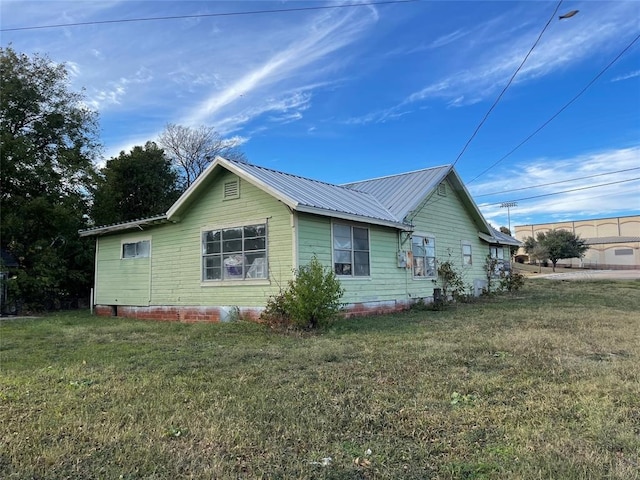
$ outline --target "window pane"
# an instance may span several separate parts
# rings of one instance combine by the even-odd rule
[[[351,263],[351,251],[339,250],[335,250],[334,253],[334,259],[336,263]]]
[[[261,236],[265,236],[265,229],[264,225],[252,225],[248,226],[244,226],[244,237],[247,238],[257,237]]]
[[[136,255],[137,257],[141,257],[148,258],[150,254],[150,241],[146,240],[137,243],[137,250]]]
[[[222,277],[221,260],[221,256],[213,256],[211,257],[206,257],[204,260],[204,280],[220,280]]]
[[[471,245],[464,245],[462,246],[463,254],[466,255],[471,255]]]
[[[353,232],[354,250],[369,250],[368,237],[368,229],[353,227]]]
[[[343,225],[334,225],[333,233],[334,237],[334,248],[351,249],[351,227]]]
[[[431,237],[427,237],[426,240],[425,250],[426,256],[431,257],[435,257],[435,238]]]
[[[335,263],[334,266],[334,270],[336,275],[351,275],[351,265],[349,262],[348,264],[342,263]]]
[[[244,251],[263,250],[266,248],[266,240],[263,236],[262,238],[255,238],[245,239],[244,244]]]
[[[425,261],[424,257],[418,257],[414,256],[413,259],[413,275],[416,277],[424,277],[426,274],[425,265]]]
[[[224,268],[224,279],[243,279],[243,255],[225,255],[223,260]]]
[[[236,239],[241,239],[243,230],[242,228],[230,228],[232,229],[227,229],[222,231],[222,236],[223,240]]]
[[[426,259],[426,276],[433,277],[435,277],[437,272],[436,267],[436,262],[435,258],[431,257]]]
[[[136,255],[136,245],[133,243],[126,243],[124,244],[123,245],[123,258],[134,258]]]
[[[208,231],[203,234],[203,254],[211,254],[220,253],[221,246],[220,241],[221,235],[220,231]]]
[[[227,240],[223,241],[223,252],[228,253],[237,252],[241,252],[242,250],[242,241],[243,240],[240,239],[236,240]]]
[[[267,278],[267,268],[266,253],[261,253],[259,254],[250,254],[246,255],[246,278]]]
[[[370,274],[369,261],[369,252],[354,252],[354,261],[355,265],[354,268],[354,275],[359,276],[367,276]]]

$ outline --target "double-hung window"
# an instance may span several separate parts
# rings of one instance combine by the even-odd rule
[[[507,265],[504,260],[504,251],[503,247],[495,247],[491,246],[490,249],[490,255],[491,259],[495,262],[494,271],[492,272],[493,276],[499,276],[501,271],[508,270]]]
[[[462,260],[463,266],[471,266],[472,264],[472,248],[471,244],[467,243],[463,243],[462,246]]]
[[[122,259],[147,258],[150,256],[150,240],[140,240],[142,241],[123,243],[122,246]]]
[[[202,237],[202,264],[204,281],[224,280],[266,279],[268,275],[267,262],[267,234],[266,223],[239,227],[204,231]]]
[[[412,238],[413,275],[416,278],[434,277],[437,275],[436,264],[435,237],[429,236],[425,236],[413,235]]]
[[[359,227],[342,224],[333,224],[333,251],[334,271],[336,275],[343,276],[370,276],[370,259],[369,232],[368,228]]]

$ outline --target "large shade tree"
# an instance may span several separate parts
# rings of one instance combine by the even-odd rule
[[[539,258],[543,256],[550,260],[554,271],[557,263],[560,259],[581,258],[589,248],[579,236],[569,231],[562,229],[545,232],[538,232],[535,239],[528,237],[525,241],[525,250],[529,253]]]
[[[77,230],[86,226],[90,190],[95,174],[93,161],[99,152],[97,114],[86,107],[83,94],[71,90],[66,65],[53,63],[47,56],[21,54],[9,47],[0,49],[0,207],[2,214],[0,237],[2,249],[11,253],[18,261],[18,267],[9,283],[10,292],[18,304],[36,309],[63,306],[74,299],[87,295],[92,276],[93,254],[92,247],[77,237]]]
[[[154,216],[166,212],[179,195],[178,183],[178,177],[168,158],[164,155],[164,151],[153,142],[148,142],[143,146],[136,146],[127,153],[123,151],[118,156],[107,161],[106,166],[102,169],[96,188],[92,215],[95,223],[101,225]]]

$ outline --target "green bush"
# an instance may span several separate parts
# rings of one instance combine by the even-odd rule
[[[525,282],[525,277],[520,273],[513,270],[509,272],[502,272],[500,283],[500,289],[506,290],[510,292],[519,290],[523,286]]]
[[[342,307],[341,298],[345,292],[333,271],[324,268],[314,255],[309,264],[299,268],[296,272],[294,279],[289,281],[288,286],[277,295],[270,298],[260,318],[270,325],[276,327],[293,327],[307,329],[312,329],[329,324],[337,315]]]

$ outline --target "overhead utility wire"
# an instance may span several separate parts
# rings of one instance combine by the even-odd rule
[[[534,43],[508,82],[487,112],[479,124],[458,155],[453,164],[455,166],[479,131],[501,99],[531,54],[538,44],[541,38],[551,23],[554,19],[557,12],[563,1],[564,0],[560,0],[557,5],[553,13],[542,30]]]
[[[377,2],[345,4],[339,5],[329,5],[309,7],[288,8],[267,10],[257,10],[242,12],[232,12],[205,14],[181,15],[176,16],[150,17],[95,21],[81,22],[35,26],[20,27],[0,29],[1,32],[42,29],[92,25],[134,22],[168,20],[211,17],[217,17],[279,13],[318,10],[358,7],[383,5],[390,4],[416,2],[420,0],[383,0]]]
[[[624,183],[633,181],[640,180],[640,176],[635,178],[618,181],[601,184],[582,187],[556,192],[527,197],[514,200],[511,201],[518,202],[527,200],[556,195],[595,188],[612,185]],[[481,206],[485,206],[500,205],[506,202],[497,202],[495,203],[491,203],[479,205]]]
[[[576,95],[550,118],[509,152],[467,183],[471,183],[486,173],[507,158],[532,138],[550,123],[582,95],[628,50],[640,39],[640,33],[605,67]]]
[[[592,178],[620,173],[636,170],[640,170],[640,167],[635,167],[626,169],[609,172],[601,173],[588,176],[578,177],[565,180],[530,186],[514,189],[506,190],[478,195],[475,195],[476,198],[481,197],[496,195],[500,195],[505,193],[509,193],[518,191],[527,190],[543,187],[565,183],[573,182],[574,181]]]

